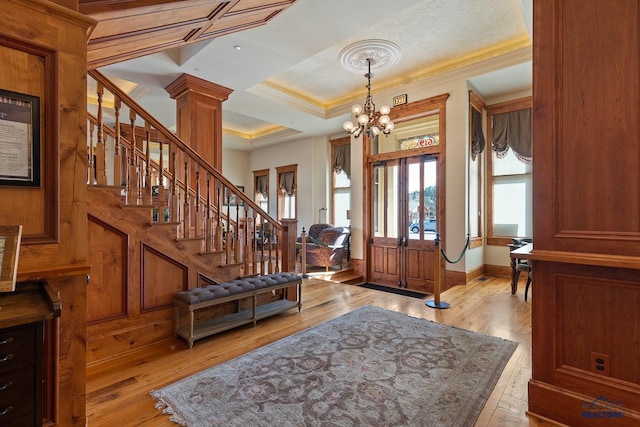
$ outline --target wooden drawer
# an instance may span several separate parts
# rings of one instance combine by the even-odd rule
[[[0,330],[0,372],[6,366],[16,363],[33,362],[36,354],[35,341],[36,332],[33,324],[30,325]]]
[[[28,391],[33,389],[35,378],[35,369],[33,365],[31,365],[23,368],[10,370],[9,372],[0,373],[0,403],[6,401],[8,396],[10,396]]]
[[[31,415],[30,419],[33,420],[34,406],[33,399],[34,401],[33,390],[17,394],[10,394],[0,397],[0,425],[4,426],[4,425],[21,417]],[[34,425],[32,420],[30,423],[25,425]]]

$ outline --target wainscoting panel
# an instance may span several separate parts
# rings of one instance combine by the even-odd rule
[[[558,341],[561,353],[560,364],[595,374],[599,372],[609,377],[633,383],[640,384],[640,366],[637,362],[640,358],[639,348],[633,344],[640,340],[640,288],[634,284],[608,278],[578,275],[556,275],[555,285],[560,295],[559,312],[561,320],[560,331],[564,337],[575,337],[571,340],[563,339]],[[593,353],[598,353],[609,358],[608,365],[600,371],[592,366]],[[615,336],[626,336],[627,339],[611,340]],[[626,324],[623,331],[618,325]]]
[[[141,257],[142,274],[141,281],[141,312],[163,308],[173,307],[173,300],[176,293],[188,289],[188,268],[147,245],[142,244]]]
[[[128,239],[127,235],[89,214],[88,222],[89,260],[91,265],[92,279],[87,289],[87,325],[126,316],[128,311],[127,296],[128,256]]]

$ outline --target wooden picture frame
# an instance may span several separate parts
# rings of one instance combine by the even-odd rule
[[[15,186],[40,187],[41,183],[40,170],[40,98],[33,96],[0,89],[0,185]]]
[[[244,206],[244,203],[242,199],[237,200],[236,195],[232,193],[230,194],[227,187],[224,188],[223,197],[223,205],[226,206]],[[236,186],[239,191],[244,193],[245,188],[243,187],[245,186]]]
[[[20,244],[22,235],[22,225],[16,225],[14,226],[0,226],[0,292],[11,292],[15,290]]]

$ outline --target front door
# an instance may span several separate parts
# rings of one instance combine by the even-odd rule
[[[369,243],[369,268],[368,277],[370,282],[388,286],[398,287],[425,292],[433,292],[434,268],[434,242],[440,226],[437,215],[436,198],[438,165],[438,155],[421,155],[378,162],[371,165],[373,181],[372,189],[371,236]]]

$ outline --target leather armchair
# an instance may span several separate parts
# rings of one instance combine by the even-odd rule
[[[350,233],[348,228],[344,227],[334,227],[322,229],[318,239],[313,243],[307,244],[306,249],[306,259],[307,265],[324,267],[328,271],[330,266],[342,264],[345,247]]]

